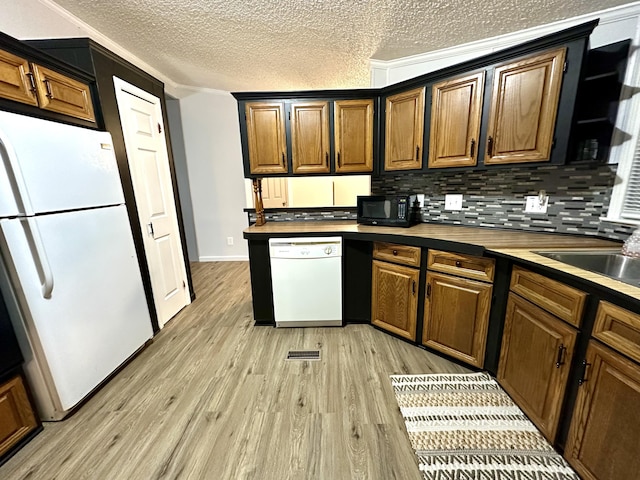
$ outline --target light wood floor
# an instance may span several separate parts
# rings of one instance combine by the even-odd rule
[[[389,381],[389,374],[441,372],[464,372],[463,368],[365,325],[351,325],[344,328],[279,329],[253,326],[248,262],[193,264],[193,271],[197,300],[174,318],[147,348],[67,420],[50,424],[0,469],[1,479],[111,479],[118,480],[175,479],[348,480],[352,479],[417,480],[421,478]],[[321,349],[322,361],[284,361],[288,349]]]

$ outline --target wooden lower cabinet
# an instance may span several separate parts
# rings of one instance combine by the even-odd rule
[[[416,337],[419,277],[419,269],[373,260],[372,271],[372,324],[393,333],[410,340],[415,341]]]
[[[538,307],[510,292],[508,300],[497,379],[502,386],[536,425],[547,439],[553,444],[556,435],[577,334],[577,330]]]
[[[0,457],[21,441],[25,436],[31,432],[38,426],[38,422],[32,408],[21,375],[10,378],[7,382],[0,385]]]
[[[427,278],[427,290],[425,299],[423,335],[422,342],[425,346],[429,347],[475,366],[482,367],[484,362],[488,321],[491,303],[492,285],[473,280],[428,271]]]
[[[591,339],[586,356],[586,370],[579,391],[572,419],[567,445],[563,454],[584,480],[607,480],[638,479],[640,474],[640,366]]]

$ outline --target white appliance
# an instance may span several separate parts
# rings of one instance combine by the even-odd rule
[[[25,369],[42,420],[60,420],[152,337],[153,333],[110,134],[0,111],[0,253],[0,284],[25,360]]]
[[[269,243],[274,311],[276,327],[342,326],[342,237],[303,237],[301,238],[270,238]]]

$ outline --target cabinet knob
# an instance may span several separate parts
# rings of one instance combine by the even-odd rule
[[[394,249],[392,252],[394,256],[397,256],[398,255],[398,251]]]
[[[461,262],[458,260],[455,261],[455,266],[459,268],[462,266]]]

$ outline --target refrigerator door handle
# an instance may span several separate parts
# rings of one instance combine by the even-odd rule
[[[34,262],[39,275],[43,281],[42,284],[42,296],[47,299],[51,297],[54,286],[54,279],[52,270],[49,263],[35,218],[31,217],[27,217],[26,220],[30,238],[32,242],[34,257]]]
[[[6,135],[0,129],[0,146],[6,155],[0,154],[5,164],[5,168],[9,179],[9,183],[14,191],[14,197],[18,206],[24,214],[29,215],[34,214],[29,197],[27,187],[18,160],[17,156]]]

